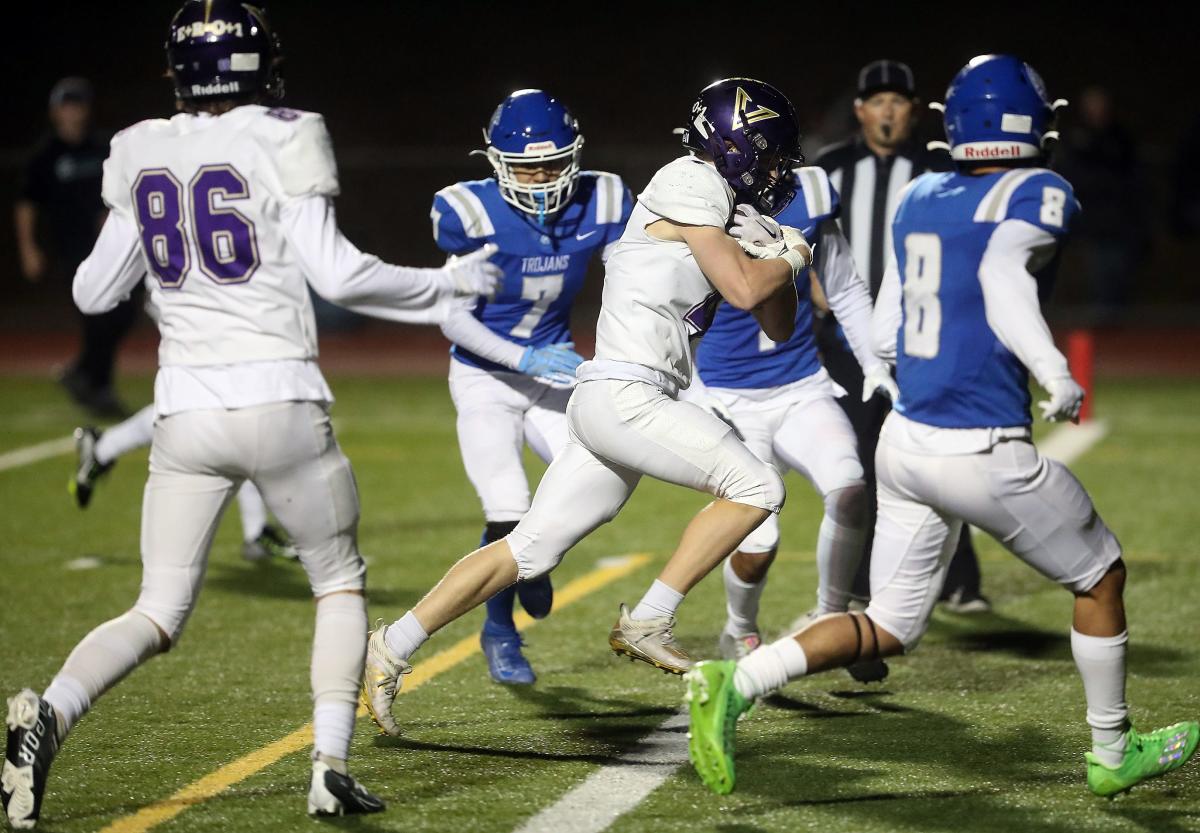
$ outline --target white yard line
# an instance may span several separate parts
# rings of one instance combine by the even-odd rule
[[[65,454],[74,450],[74,438],[69,436],[17,449],[0,455],[0,471],[17,468]]]
[[[535,815],[518,828],[517,833],[601,833],[625,813],[634,808],[687,761],[687,712],[673,716],[639,742],[636,748],[602,767],[564,795],[554,804]]]
[[[1079,425],[1065,424],[1055,429],[1043,442],[1038,444],[1039,451],[1045,456],[1059,461],[1065,464],[1070,464],[1078,459],[1107,435],[1109,426],[1105,420],[1092,420]]]
[[[641,740],[636,748],[597,770],[553,804],[532,817],[516,829],[515,833],[601,833],[609,828],[618,818],[636,807],[680,767],[687,763],[687,716],[686,712],[671,717],[656,730]],[[1076,460],[1098,443],[1108,432],[1107,423],[1097,420],[1077,426],[1068,424],[1057,428],[1038,446],[1042,454],[1068,464]]]

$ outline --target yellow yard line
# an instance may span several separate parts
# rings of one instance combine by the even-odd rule
[[[277,741],[248,754],[189,784],[167,798],[117,820],[103,829],[100,833],[142,833],[175,817],[189,807],[211,799],[235,784],[259,772],[289,754],[311,747],[313,740],[313,726],[309,723]],[[554,608],[556,612],[638,569],[651,558],[645,554],[636,554],[613,560],[556,590]],[[472,634],[414,667],[413,672],[404,678],[402,693],[408,693],[467,659],[480,651],[478,636]],[[519,629],[526,629],[538,623],[522,611],[513,617]],[[358,716],[365,716],[365,710],[360,707]]]

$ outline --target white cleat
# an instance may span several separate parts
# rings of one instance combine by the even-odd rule
[[[618,620],[611,629],[609,639],[610,648],[617,654],[647,663],[668,673],[683,674],[693,666],[694,662],[678,643],[673,634],[675,617],[659,617],[642,620],[632,619],[626,605],[620,604]]]
[[[401,732],[390,711],[401,686],[401,675],[411,673],[412,666],[400,658],[387,646],[384,636],[386,630],[381,619],[376,621],[376,628],[369,635],[360,699],[372,719],[384,734],[397,737]]]
[[[309,816],[339,816],[375,813],[383,811],[386,805],[383,801],[370,793],[349,774],[339,774],[322,761],[314,759],[307,808]]]

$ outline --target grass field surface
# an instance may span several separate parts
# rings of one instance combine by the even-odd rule
[[[738,792],[723,798],[707,792],[686,764],[611,826],[623,833],[800,831],[1200,831],[1200,764],[1109,801],[1093,798],[1083,786],[1083,753],[1089,744],[1082,693],[1069,650],[1070,597],[986,539],[979,542],[985,586],[996,612],[981,617],[939,613],[916,654],[894,661],[886,684],[861,687],[840,671],[792,684],[740,725]],[[361,831],[512,831],[630,749],[680,708],[681,681],[611,655],[605,640],[620,601],[635,602],[668,556],[688,519],[705,497],[646,480],[618,519],[578,545],[555,574],[557,588],[593,573],[606,557],[645,552],[646,563],[593,588],[528,632],[528,654],[540,677],[533,688],[505,688],[490,683],[482,656],[473,651],[397,701],[402,738],[380,738],[363,718],[355,738],[352,772],[390,805],[386,814],[334,824]],[[39,830],[103,830],[233,761],[292,733],[310,719],[308,668],[313,609],[304,575],[295,563],[243,563],[233,506],[216,541],[199,605],[178,647],[135,672],[79,723],[55,763]],[[1073,467],[1126,548],[1131,639],[1129,693],[1135,723],[1145,729],[1200,715],[1200,610],[1195,483],[1200,461],[1200,381],[1101,381],[1096,402],[1111,431]],[[146,452],[123,458],[82,513],[65,491],[73,460],[69,453],[0,472],[0,689],[6,696],[27,685],[41,691],[85,632],[133,603],[139,583],[138,531]],[[404,612],[479,538],[482,514],[459,461],[452,406],[443,380],[334,378],[336,432],[357,473],[362,498],[361,547],[369,562],[370,615],[391,620]],[[308,754],[291,753],[152,829],[164,831],[285,831],[303,829]],[[794,473],[782,519],[783,543],[763,601],[762,626],[772,636],[811,605],[815,591],[814,545],[821,501]],[[80,418],[50,381],[0,378],[0,455],[67,435]],[[712,575],[683,604],[677,633],[688,650],[711,657],[724,615],[719,573]],[[434,637],[417,658],[419,663],[476,634],[483,615],[477,611]],[[149,377],[125,384],[130,401],[148,401]]]

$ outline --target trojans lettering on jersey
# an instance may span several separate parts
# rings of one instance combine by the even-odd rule
[[[568,205],[554,216],[553,222],[541,226],[530,216],[516,211],[503,200],[495,178],[456,183],[436,193],[431,213],[435,243],[449,255],[463,255],[492,241],[500,250],[490,259],[504,270],[503,284],[492,300],[480,299],[473,313],[491,331],[519,345],[540,347],[570,341],[569,314],[573,300],[583,285],[589,261],[597,250],[603,251],[620,238],[632,208],[632,198],[618,175],[586,170],[580,174],[577,190]],[[486,370],[510,370],[456,345],[451,350],[457,360]]]

